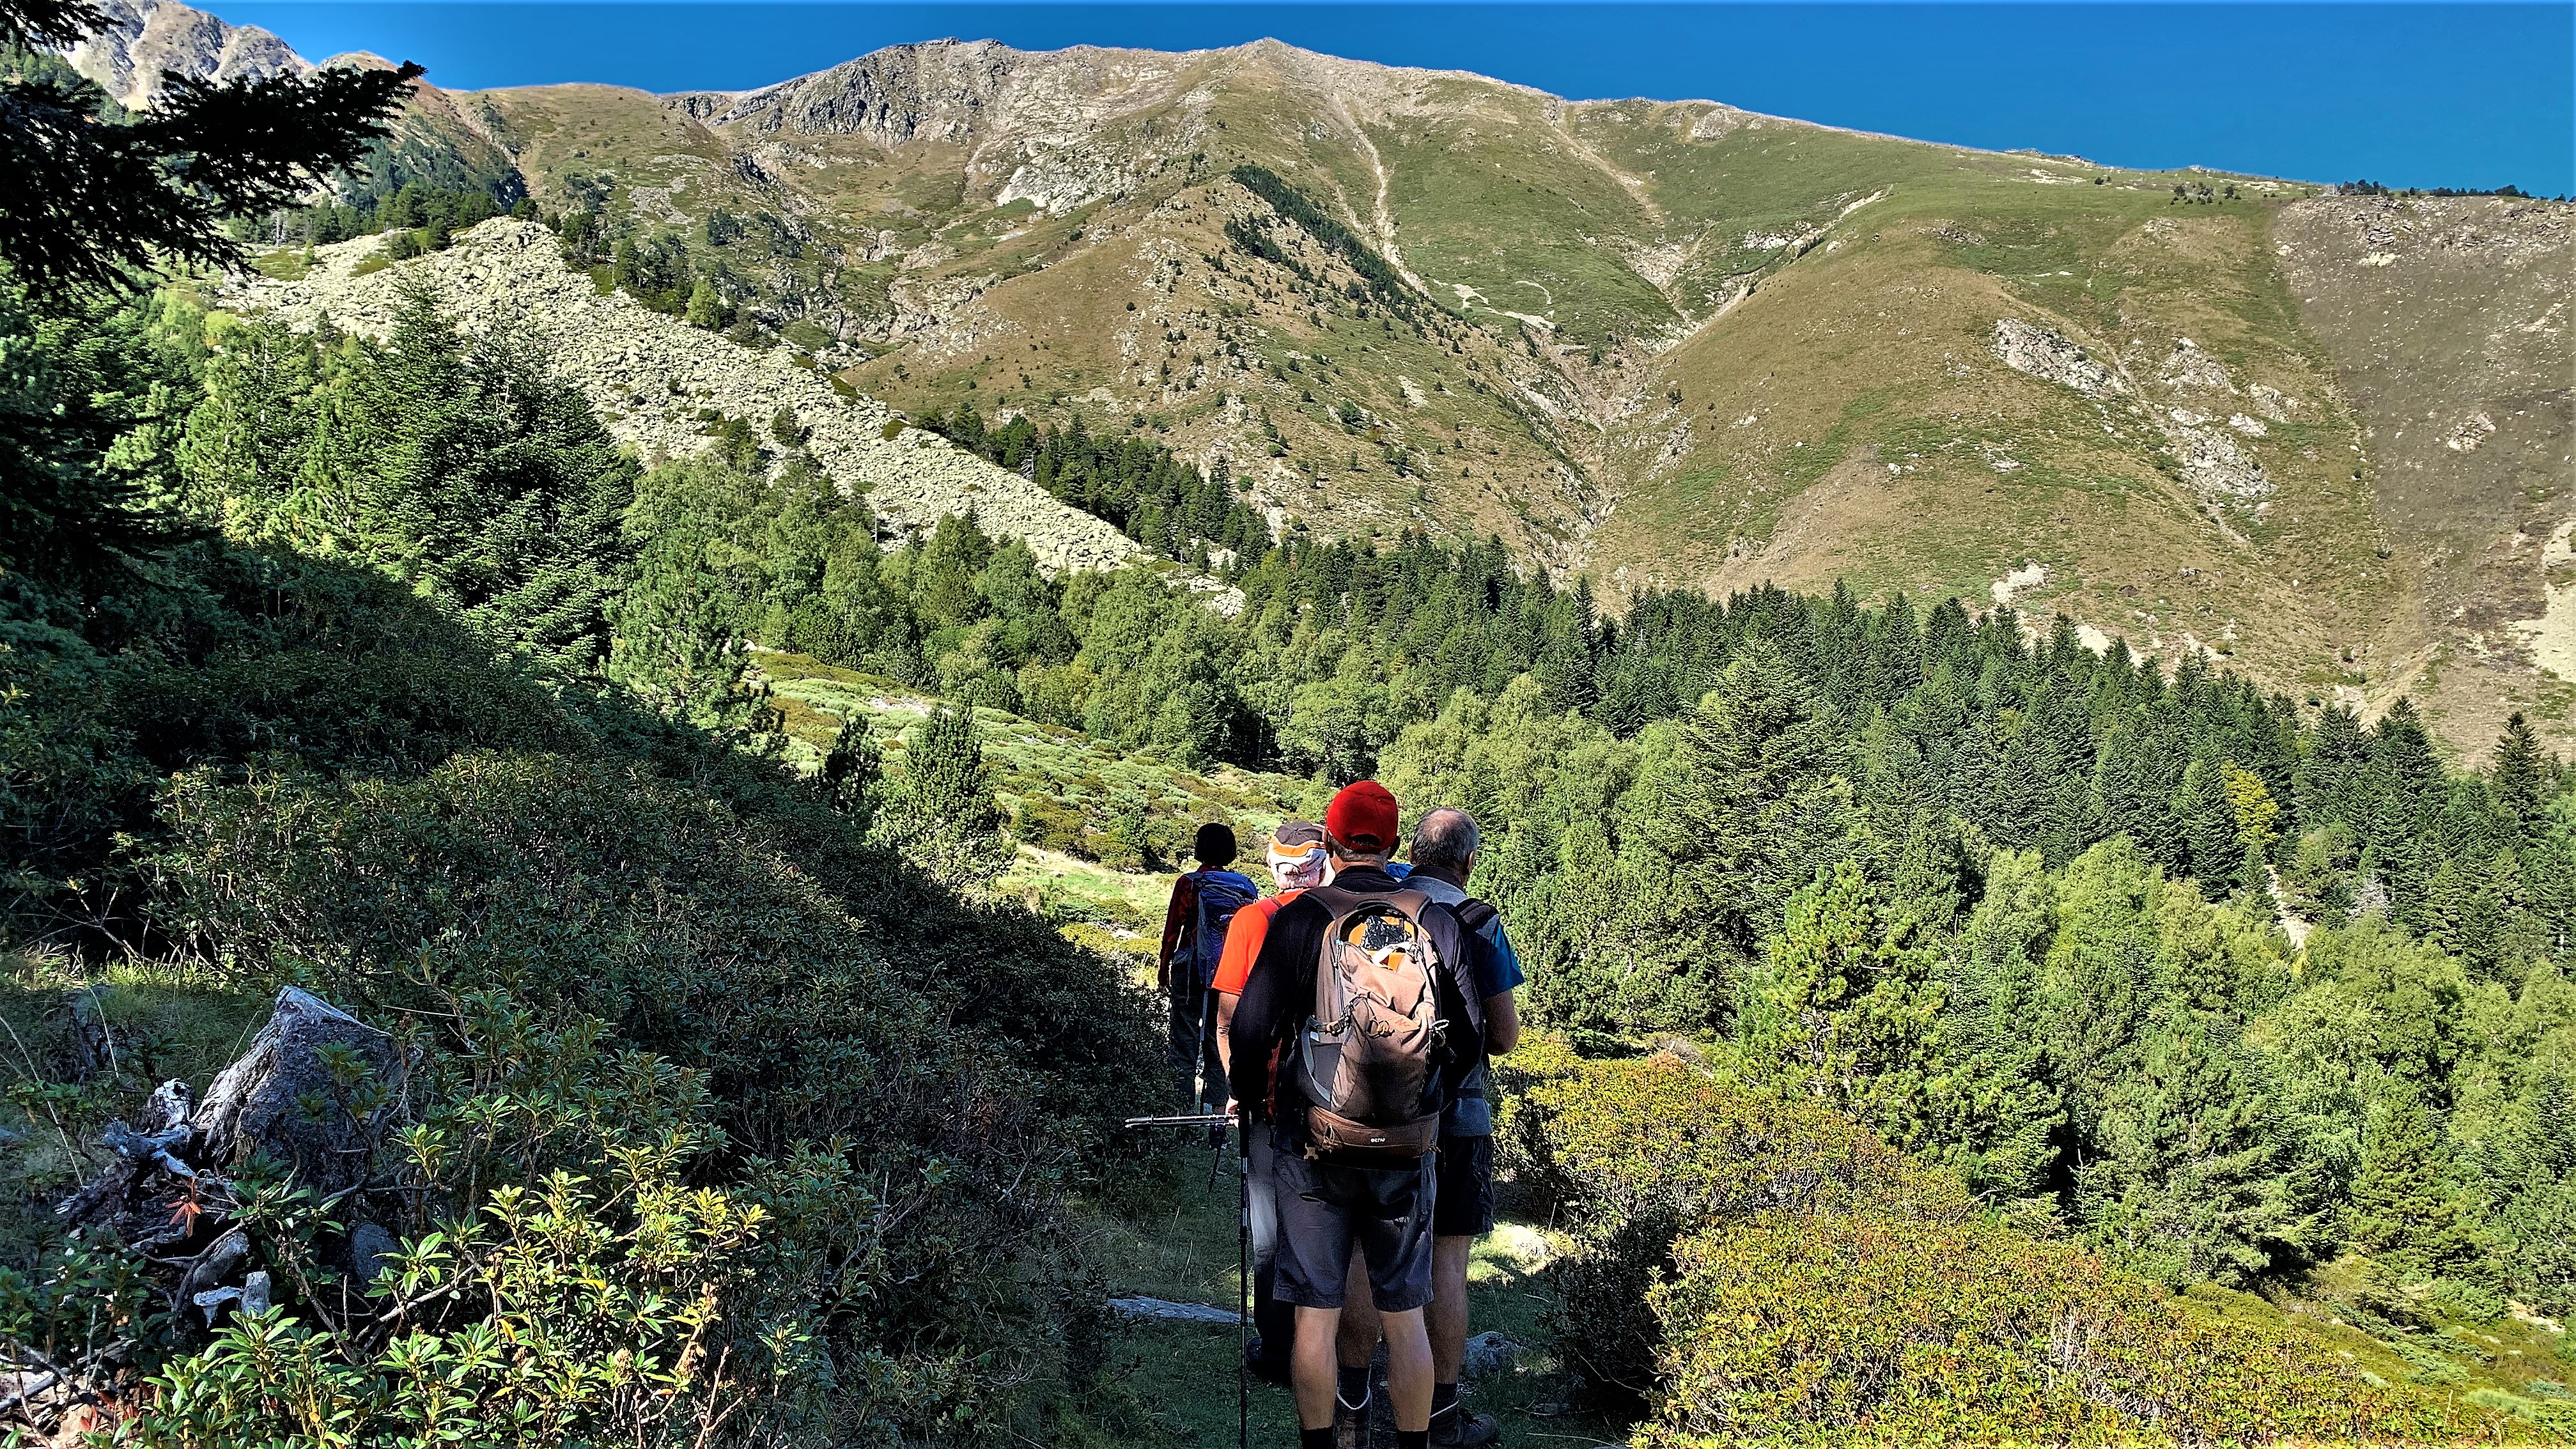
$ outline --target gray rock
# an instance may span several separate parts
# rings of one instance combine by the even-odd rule
[[[1470,1338],[1465,1345],[1463,1368],[1468,1375],[1480,1378],[1507,1373],[1514,1367],[1522,1348],[1497,1332],[1488,1331]]]
[[[104,23],[64,52],[71,65],[129,108],[142,109],[160,96],[165,71],[205,82],[309,73],[314,68],[273,34],[259,27],[230,25],[200,10],[169,0],[106,0],[100,7]]]
[[[231,1169],[262,1148],[293,1166],[300,1182],[327,1196],[354,1184],[367,1169],[372,1134],[381,1135],[382,1124],[362,1124],[335,1106],[316,1120],[305,1112],[301,1097],[334,1102],[337,1092],[322,1055],[325,1046],[346,1046],[364,1061],[379,1084],[398,1084],[403,1066],[391,1037],[296,987],[281,989],[270,1017],[245,1054],[217,1076],[191,1118],[200,1142],[199,1162]]]
[[[2088,397],[2105,398],[2128,390],[2113,370],[2089,358],[2079,346],[2060,333],[2028,324],[2018,319],[2003,319],[1996,322],[1993,345],[1997,358],[2016,371],[2070,388]]]
[[[351,1271],[360,1284],[370,1284],[393,1265],[391,1257],[399,1245],[390,1231],[373,1222],[362,1222],[351,1233],[349,1247]]]

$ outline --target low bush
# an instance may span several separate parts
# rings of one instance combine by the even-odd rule
[[[1649,1304],[1649,1289],[1674,1271],[1674,1244],[1688,1233],[1765,1214],[1824,1215],[1869,1210],[1897,1218],[1947,1222],[1972,1214],[1975,1203],[1949,1178],[1910,1167],[1901,1155],[1843,1116],[1786,1092],[1732,1083],[1706,1066],[1669,1055],[1626,1061],[1579,1061],[1561,1044],[1541,1042],[1511,1056],[1501,1074],[1508,1096],[1500,1134],[1503,1167],[1574,1235],[1576,1249],[1557,1269],[1562,1350],[1596,1388],[1616,1399],[1645,1400],[1654,1382],[1662,1334]]]
[[[1734,1444],[2492,1440],[2527,1434],[2521,1421],[2413,1389],[2364,1383],[2332,1348],[2268,1311],[2230,1315],[2113,1268],[2077,1244],[2031,1233],[1991,1213],[1945,1172],[1915,1165],[1849,1118],[1683,1047],[1647,1058],[1588,1062],[1555,1041],[1536,1040],[1502,1065],[1501,1165],[1574,1240],[1554,1272],[1556,1346],[1598,1394],[1652,1418],[1640,1444],[1666,1449]]]
[[[5,621],[9,912],[22,933],[176,954],[225,1001],[301,984],[395,1035],[404,1070],[384,1081],[360,1062],[308,1107],[366,1146],[351,1188],[327,1195],[263,1156],[207,1170],[196,1187],[148,1169],[119,1220],[153,1237],[29,1220],[0,1269],[0,1338],[72,1351],[82,1382],[112,1396],[119,1433],[141,1445],[650,1442],[897,1445],[1001,1437],[1064,1372],[1066,1315],[1100,1296],[1065,1199],[1126,1149],[1099,1130],[1119,1113],[1162,1104],[1149,1003],[1108,960],[1068,946],[1031,911],[962,897],[869,840],[822,786],[576,682],[536,678],[394,583],[324,561],[211,545],[178,558],[113,641],[95,617],[64,633],[23,607]],[[78,1111],[66,1148],[107,1163],[96,1128],[139,1107],[138,1040],[118,1038],[119,1078],[70,1086],[13,1063],[12,1099]],[[264,1271],[271,1301],[202,1311],[161,1280],[237,1228],[245,1253],[220,1282]]]
[[[1653,1308],[1666,1336],[1658,1425],[1641,1440],[1656,1449],[1699,1449],[1720,1444],[1995,1443],[2487,1442],[2540,1437],[2518,1420],[2419,1389],[2365,1384],[2335,1351],[2282,1320],[2250,1321],[2112,1269],[2086,1250],[1977,1219],[1925,1222],[1856,1214],[1804,1219],[1769,1213],[1753,1222],[1700,1232],[1675,1250],[1681,1276],[1653,1291]]]

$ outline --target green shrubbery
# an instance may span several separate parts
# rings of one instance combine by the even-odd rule
[[[1555,1269],[1566,1353],[1598,1388],[1642,1401],[1654,1382],[1662,1337],[1648,1302],[1648,1289],[1670,1270],[1675,1241],[1708,1226],[1777,1211],[1810,1216],[1868,1209],[1900,1217],[1942,1221],[1967,1215],[1974,1205],[1949,1179],[1920,1171],[1849,1119],[1784,1091],[1755,1087],[1674,1056],[1606,1062],[1582,1062],[1556,1043],[1541,1041],[1507,1059],[1500,1076],[1510,1091],[1500,1133],[1503,1166],[1576,1237],[1576,1252]]]
[[[2511,1417],[2455,1404],[2447,1394],[2370,1386],[2332,1348],[2280,1319],[2223,1318],[2206,1304],[2113,1270],[2082,1248],[1974,1219],[1928,1222],[1867,1215],[1804,1218],[1772,1213],[1743,1225],[1704,1231],[1676,1247],[1678,1277],[1652,1295],[1667,1341],[1659,1426],[1645,1437],[1650,1445],[1917,1443],[2483,1442],[2541,1437]]]
[[[150,416],[102,415],[100,447],[162,470],[113,506],[185,506],[83,571],[0,576],[0,796],[11,932],[76,954],[174,956],[253,1002],[285,981],[305,985],[395,1033],[405,1066],[390,1080],[354,1060],[311,1109],[365,1145],[354,1189],[329,1195],[258,1158],[188,1189],[152,1178],[185,1260],[230,1228],[245,1236],[226,1283],[263,1271],[274,1306],[209,1321],[114,1235],[28,1219],[0,1276],[0,1336],[68,1354],[139,1444],[553,1442],[662,1437],[849,1444],[973,1438],[995,1433],[1065,1369],[1060,1322],[1098,1297],[1063,1200],[1113,1152],[1097,1125],[1159,1094],[1146,1004],[1111,963],[1069,947],[1025,909],[968,902],[886,846],[918,838],[940,860],[981,849],[995,822],[972,731],[926,732],[921,789],[798,779],[744,742],[739,663],[714,646],[654,669],[672,711],[646,709],[595,672],[611,638],[673,638],[608,603],[631,579],[616,521],[634,477],[584,408],[507,349],[467,348],[415,313],[391,346],[325,349],[262,327],[226,327],[207,402],[185,342],[205,320],[183,303],[90,344],[161,390]],[[133,1116],[156,1050],[124,1038],[115,1073],[80,1084],[40,1079],[41,1057],[14,1063],[15,1097],[62,1136],[69,1174],[109,1116]]]
[[[27,818],[55,829],[50,856],[19,855],[28,913],[111,900],[140,940],[183,949],[254,993],[293,980],[396,1030],[415,1062],[398,1096],[368,1117],[379,1143],[365,1190],[332,1202],[254,1167],[205,1206],[248,1230],[280,1306],[207,1338],[201,1319],[169,1315],[112,1243],[63,1243],[6,1277],[4,1332],[27,1344],[61,1339],[75,1318],[136,1342],[130,1371],[156,1373],[133,1429],[143,1443],[214,1444],[273,1434],[355,1443],[445,1432],[478,1443],[700,1431],[842,1443],[977,1433],[1060,1366],[1050,1325],[1085,1268],[1058,1204],[1106,1149],[1093,1124],[1156,1093],[1144,1004],[1108,962],[1071,949],[1026,911],[968,904],[865,840],[828,791],[601,697],[538,688],[418,597],[334,564],[212,546],[180,560],[148,647],[105,654],[69,635],[50,659],[11,656],[31,683],[9,706],[20,738],[52,740],[81,770],[15,775],[19,798],[87,809]],[[361,1220],[395,1231],[397,1269],[357,1282],[348,1237]]]
[[[2011,1223],[1981,1207],[1945,1172],[1915,1166],[1845,1117],[1800,1096],[1739,1080],[1730,1064],[1673,1057],[1586,1063],[1543,1041],[1510,1061],[1505,1162],[1573,1234],[1573,1255],[1558,1267],[1560,1348],[1600,1390],[1645,1401],[1654,1419],[1641,1442],[1678,1449],[1724,1443],[2189,1442],[2307,1439],[2479,1441],[2528,1435],[2522,1422],[2419,1390],[2372,1387],[2328,1346],[2273,1314],[2228,1316],[2108,1265],[2080,1245]]]

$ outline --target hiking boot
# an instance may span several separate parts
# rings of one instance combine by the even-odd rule
[[[1434,1446],[1447,1446],[1451,1449],[1470,1449],[1495,1443],[1499,1437],[1499,1425],[1492,1417],[1478,1414],[1460,1404],[1445,1412],[1434,1416],[1431,1422],[1428,1443]]]
[[[1365,1403],[1355,1408],[1344,1403],[1336,1396],[1333,1429],[1333,1443],[1336,1449],[1370,1449],[1370,1404]]]

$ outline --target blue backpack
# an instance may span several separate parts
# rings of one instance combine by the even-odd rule
[[[1228,928],[1235,914],[1258,898],[1258,889],[1248,877],[1233,871],[1209,870],[1198,873],[1195,909],[1186,949],[1198,988],[1205,990],[1216,978]]]

